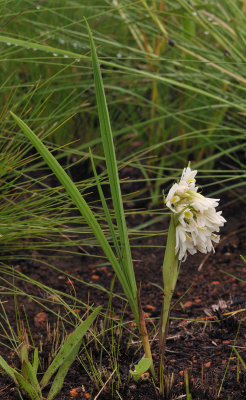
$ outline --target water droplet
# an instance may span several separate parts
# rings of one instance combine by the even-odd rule
[[[64,58],[68,58],[68,54],[67,56],[65,53]]]
[[[80,59],[76,59],[76,62],[80,62]]]
[[[34,51],[37,51],[37,48],[33,48]]]
[[[117,53],[117,58],[121,58],[122,57],[122,53],[118,52],[120,53]]]
[[[79,45],[75,42],[72,43],[72,44],[74,48],[77,48],[78,46]]]
[[[65,40],[61,38],[60,37],[59,42],[62,44],[66,43],[65,42]]]
[[[197,16],[197,12],[195,11],[191,13],[195,16]]]
[[[9,46],[12,44],[9,42],[5,43]]]
[[[209,32],[207,31],[204,32],[205,35],[209,35]]]
[[[57,53],[53,53],[54,58],[55,57],[59,55]]]
[[[213,19],[210,17],[208,17],[208,21],[212,21]]]
[[[37,5],[36,8],[38,10],[42,7],[39,5]]]

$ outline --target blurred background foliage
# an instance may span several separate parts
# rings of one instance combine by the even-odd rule
[[[212,196],[226,191],[232,201],[245,200],[245,122],[246,108],[245,85],[246,81],[245,56],[246,37],[245,26],[246,3],[240,0],[206,1],[123,0],[63,1],[6,0],[1,2],[0,46],[1,104],[0,116],[2,201],[1,206],[1,233],[11,241],[11,237],[44,238],[47,242],[50,235],[70,234],[72,220],[68,212],[73,207],[47,168],[15,125],[8,113],[10,109],[24,120],[55,154],[83,192],[89,194],[96,191],[89,158],[90,147],[103,185],[107,193],[108,184],[98,121],[88,36],[86,30],[85,17],[91,27],[99,56],[115,143],[120,176],[126,180],[122,187],[126,208],[142,206],[154,209],[158,217],[162,208],[162,190],[180,175],[180,171],[191,160],[193,168],[199,169],[199,181]],[[92,204],[103,222],[103,212],[92,196]],[[73,223],[79,228],[84,223],[75,214]],[[88,236],[87,227],[81,230]]]

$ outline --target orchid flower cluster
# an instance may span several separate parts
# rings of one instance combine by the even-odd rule
[[[175,253],[179,260],[185,261],[187,257],[187,251],[191,254],[196,254],[197,250],[203,253],[214,251],[213,242],[218,243],[220,238],[219,235],[213,232],[218,232],[220,227],[223,226],[226,221],[221,215],[221,211],[216,212],[215,208],[219,205],[219,199],[208,198],[199,193],[195,178],[197,172],[196,170],[192,171],[189,166],[183,170],[183,171],[180,181],[172,186],[166,198],[166,204],[169,209],[175,213],[176,235],[176,242]]]

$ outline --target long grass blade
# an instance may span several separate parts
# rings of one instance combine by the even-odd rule
[[[115,230],[113,224],[108,207],[106,201],[100,182],[99,177],[98,177],[95,165],[93,158],[92,152],[90,150],[90,155],[91,163],[93,171],[97,186],[100,198],[108,225],[109,226],[110,234],[111,234],[115,249],[119,259],[121,258],[120,249]]]
[[[119,234],[120,239],[124,273],[127,278],[129,286],[131,287],[133,296],[137,298],[137,289],[129,241],[123,205],[120,184],[119,180],[117,164],[114,144],[107,104],[104,90],[103,83],[98,60],[95,46],[88,23],[87,25],[91,47],[93,69],[98,110],[101,133],[107,168],[112,198]]]
[[[107,239],[102,230],[93,213],[86,202],[76,186],[58,162],[41,141],[23,121],[13,113],[11,111],[11,114],[18,125],[29,139],[33,145],[37,150],[60,181],[63,186],[85,219],[91,229],[112,266],[121,284],[125,294],[130,304],[132,310],[138,323],[138,311],[136,301],[133,296],[131,287],[128,282],[113,251],[109,244]]]

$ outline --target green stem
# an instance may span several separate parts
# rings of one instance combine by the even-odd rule
[[[154,380],[155,379],[156,381],[156,376],[154,368],[153,360],[149,340],[144,313],[142,309],[140,297],[140,293],[141,287],[140,288],[138,291],[138,298],[139,314],[140,332],[144,350],[145,356],[151,360],[151,364],[149,369]]]
[[[164,396],[164,383],[163,379],[164,365],[164,357],[166,344],[166,340],[168,332],[169,324],[169,319],[171,302],[173,294],[176,284],[178,276],[179,270],[179,263],[178,258],[175,254],[176,239],[176,235],[175,216],[172,214],[168,232],[165,254],[163,264],[163,274],[164,296],[163,300],[162,313],[160,322],[159,335],[159,344],[160,366],[159,372],[160,374],[160,393]]]
[[[169,324],[170,307],[172,298],[172,293],[169,293],[169,295],[164,295],[163,301],[163,305],[161,319],[161,323],[159,333],[159,345],[160,365],[160,375],[162,370],[163,373],[164,371],[164,357],[166,345],[166,340],[168,332]]]

